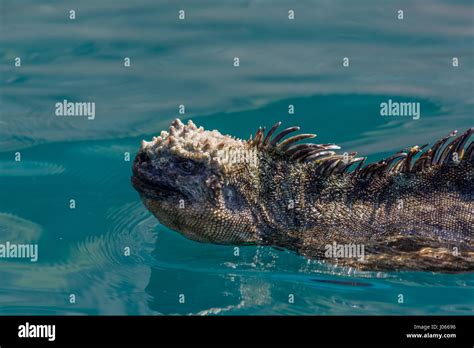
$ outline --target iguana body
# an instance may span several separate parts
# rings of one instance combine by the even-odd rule
[[[453,133],[435,143],[432,148],[417,155],[424,147],[413,147],[381,161],[363,166],[364,158],[355,157],[355,153],[339,155],[332,151],[340,148],[333,144],[295,144],[302,140],[312,138],[313,134],[302,134],[284,138],[300,128],[294,126],[275,135],[279,122],[267,133],[260,128],[253,139],[246,141],[198,128],[190,121],[187,126],[175,119],[168,132],[163,132],[151,142],[144,142],[135,160],[132,181],[147,208],[165,225],[197,241],[224,244],[261,244],[282,247],[306,256],[360,269],[377,270],[428,270],[446,272],[474,271],[474,196],[474,144],[467,142],[474,129],[470,129],[458,137]],[[331,246],[364,246],[364,258],[328,255],[327,250]]]

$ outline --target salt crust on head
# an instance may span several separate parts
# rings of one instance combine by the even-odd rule
[[[203,129],[203,127],[197,127],[190,119],[185,126],[178,118],[170,124],[169,132],[162,131],[160,136],[156,137],[150,142],[142,141],[141,150],[145,151],[153,158],[159,157],[169,154],[205,163],[218,162],[223,149],[228,151],[234,149],[242,148],[246,143],[242,140],[223,135],[217,130],[208,131]]]

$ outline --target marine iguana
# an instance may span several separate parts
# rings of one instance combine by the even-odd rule
[[[268,245],[289,250],[312,259],[323,259],[330,262],[363,270],[417,270],[447,272],[466,272],[474,270],[474,201],[473,179],[474,173],[474,143],[467,144],[474,127],[456,137],[456,131],[439,140],[429,149],[422,151],[427,145],[410,147],[378,162],[363,165],[366,158],[356,157],[356,153],[336,154],[340,147],[334,144],[297,143],[302,140],[314,138],[315,134],[300,134],[286,137],[300,128],[290,127],[276,134],[280,121],[266,133],[261,126],[253,137],[246,141],[222,134],[218,130],[207,131],[190,121],[185,125],[178,118],[170,125],[169,132],[163,131],[150,142],[143,141],[133,164],[132,184],[139,193],[144,204],[161,223],[191,239],[202,242],[239,245],[248,244]],[[327,257],[328,245],[363,245],[365,252],[363,259],[351,257]]]

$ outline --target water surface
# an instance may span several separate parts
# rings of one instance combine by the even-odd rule
[[[298,314],[474,314],[474,276],[470,274],[447,275],[424,272],[363,272],[331,266],[267,247],[242,247],[237,257],[232,246],[203,245],[186,239],[158,223],[144,207],[130,184],[131,164],[123,155],[128,151],[133,159],[142,139],[149,139],[168,126],[172,118],[192,119],[199,125],[245,138],[261,125],[270,126],[278,120],[318,134],[318,143],[333,142],[376,160],[408,146],[431,142],[455,129],[463,130],[473,125],[474,59],[474,6],[470,1],[383,1],[299,1],[296,5],[283,1],[80,1],[1,1],[0,40],[0,242],[38,242],[39,261],[0,259],[0,314],[223,314],[227,315]],[[421,119],[380,117],[380,103],[389,99],[421,103]],[[54,104],[63,100],[96,102],[96,119],[54,116]],[[350,68],[342,67],[342,57],[350,57]],[[178,21],[178,10],[185,9],[186,20]],[[123,67],[124,56],[132,59],[130,68]],[[288,9],[295,10],[295,20],[288,21]],[[405,20],[397,20],[398,9],[404,9]],[[14,57],[21,57],[22,67],[14,67]],[[240,68],[233,67],[233,57],[240,57]],[[452,57],[459,57],[459,68],[452,67]],[[76,20],[68,19],[70,9],[76,10]],[[185,105],[185,114],[178,114],[179,104]],[[288,114],[288,105],[294,105],[295,114]],[[76,209],[70,209],[70,199],[75,199]],[[14,161],[16,153],[21,152],[21,162]],[[185,294],[185,303],[179,303],[179,294]],[[69,303],[71,293],[76,297],[75,303]],[[398,303],[400,293],[405,302]]]

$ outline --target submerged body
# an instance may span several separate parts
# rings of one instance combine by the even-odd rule
[[[163,132],[151,142],[144,142],[134,162],[132,182],[147,208],[165,225],[197,241],[224,244],[260,244],[282,247],[310,258],[324,259],[330,262],[366,270],[426,270],[448,272],[474,271],[474,187],[474,145],[468,142],[473,128],[456,138],[454,132],[437,142],[430,149],[417,156],[425,146],[416,146],[381,161],[363,166],[364,159],[353,153],[335,154],[338,146],[331,144],[295,143],[315,136],[307,133],[284,138],[300,128],[294,126],[274,135],[279,124],[274,125],[267,134],[260,128],[253,139],[245,141],[196,127],[191,121],[186,126],[177,120],[172,123],[169,132]],[[363,255],[349,255],[342,253],[328,253],[328,249],[338,246],[340,251],[356,246],[364,251]]]

